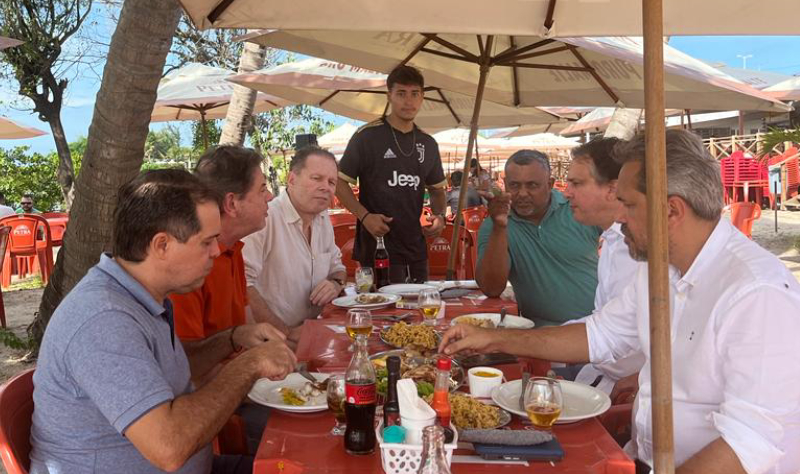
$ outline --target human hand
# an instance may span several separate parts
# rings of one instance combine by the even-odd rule
[[[479,194],[488,201],[488,213],[492,220],[495,226],[506,228],[508,224],[508,216],[510,212],[511,196],[509,193],[501,192],[498,190],[494,190],[497,192],[487,192],[479,191]]]
[[[272,340],[263,343],[243,353],[239,358],[244,358],[251,363],[254,370],[259,378],[267,378],[271,380],[283,380],[289,373],[293,372],[297,361],[295,354],[283,341]]]
[[[327,279],[320,282],[312,291],[310,295],[310,300],[313,305],[319,306],[323,306],[329,303],[340,294],[342,288],[338,283]]]
[[[639,386],[638,379],[639,373],[637,373],[618,380],[614,386],[610,395],[613,404],[624,404],[633,402],[638,392]]]
[[[427,217],[427,221],[431,223],[430,225],[422,227],[422,231],[426,238],[430,238],[439,236],[445,227],[446,223],[444,217],[440,215],[431,215]]]
[[[268,323],[256,323],[252,324],[247,324],[236,327],[233,333],[233,341],[236,346],[249,349],[268,341],[285,341],[286,337],[284,333]]]
[[[362,219],[362,223],[369,233],[375,237],[381,237],[385,235],[389,232],[389,223],[391,223],[393,219],[382,214],[376,214],[370,213]]]
[[[487,352],[492,341],[493,330],[489,330],[466,324],[457,324],[446,331],[439,346],[439,352],[449,355],[464,351],[475,352]]]

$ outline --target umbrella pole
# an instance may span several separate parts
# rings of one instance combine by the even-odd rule
[[[674,449],[672,401],[671,346],[668,263],[666,147],[665,139],[663,55],[663,9],[662,0],[642,0],[643,10],[645,104],[646,108],[646,155],[645,159],[648,219],[648,262],[652,390],[653,466],[656,474],[674,474]]]
[[[453,227],[453,234],[450,247],[450,251],[446,275],[447,280],[455,280],[455,262],[458,251],[458,246],[459,238],[461,234],[460,230],[462,214],[466,201],[467,194],[466,190],[473,148],[476,144],[476,140],[481,106],[487,77],[491,67],[489,62],[494,36],[488,36],[486,44],[480,59],[480,71],[475,103],[471,120],[470,130],[459,193],[458,206],[454,216]]]
[[[201,117],[202,137],[203,141],[204,151],[208,149],[208,142],[207,125],[206,114],[205,110],[200,109],[200,113]]]

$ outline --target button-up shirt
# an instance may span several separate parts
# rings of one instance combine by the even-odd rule
[[[310,245],[303,231],[303,223],[286,192],[270,202],[269,211],[265,228],[245,238],[243,252],[247,285],[255,287],[266,302],[272,312],[290,326],[300,325],[305,319],[319,316],[322,307],[312,305],[310,298],[312,290],[331,275],[346,270],[341,261],[341,253],[334,240],[334,231],[326,210],[314,217],[311,227],[311,238]]]
[[[748,473],[795,473],[800,471],[800,347],[797,340],[800,333],[800,284],[777,258],[748,239],[725,220],[720,220],[687,272],[683,276],[674,268],[670,268],[670,293],[675,460],[678,466],[719,437],[731,447]],[[635,350],[641,350],[650,361],[648,275],[644,265],[639,271],[634,284],[626,288],[622,294],[586,320],[591,362],[610,362]],[[640,459],[652,465],[653,454],[652,397],[650,365],[646,363],[640,373],[634,418],[637,435],[629,449]]]

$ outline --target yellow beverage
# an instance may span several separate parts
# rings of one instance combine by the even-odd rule
[[[440,309],[440,305],[433,306],[423,306],[420,308],[422,312],[425,319],[435,319]]]
[[[560,415],[561,411],[561,407],[556,404],[544,402],[540,403],[535,403],[526,406],[526,411],[531,422],[537,427],[546,429],[550,429]]]
[[[346,326],[346,331],[351,339],[355,340],[356,336],[359,335],[367,336],[367,337],[371,334],[372,330],[372,325],[367,326]]]

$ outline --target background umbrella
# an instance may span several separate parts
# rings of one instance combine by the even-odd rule
[[[800,100],[800,77],[792,77],[792,78],[774,85],[763,90],[764,92],[777,99],[786,101],[793,100]]]
[[[204,149],[208,147],[207,119],[224,118],[233,92],[233,85],[224,79],[235,74],[231,71],[195,63],[191,63],[169,73],[161,80],[157,93],[157,99],[151,117],[152,122],[180,120],[200,120],[201,124]],[[256,114],[292,104],[284,100],[263,94],[258,94],[254,110]]]
[[[349,123],[345,123],[318,138],[318,142],[319,146],[326,149],[335,155],[339,159],[341,158],[353,134],[358,130],[358,126]]]
[[[17,123],[8,118],[0,117],[0,139],[24,139],[47,135],[47,132],[37,129],[37,128],[25,126]]]
[[[11,38],[0,36],[0,50],[2,50],[11,47],[17,46],[24,43],[22,41]]]

